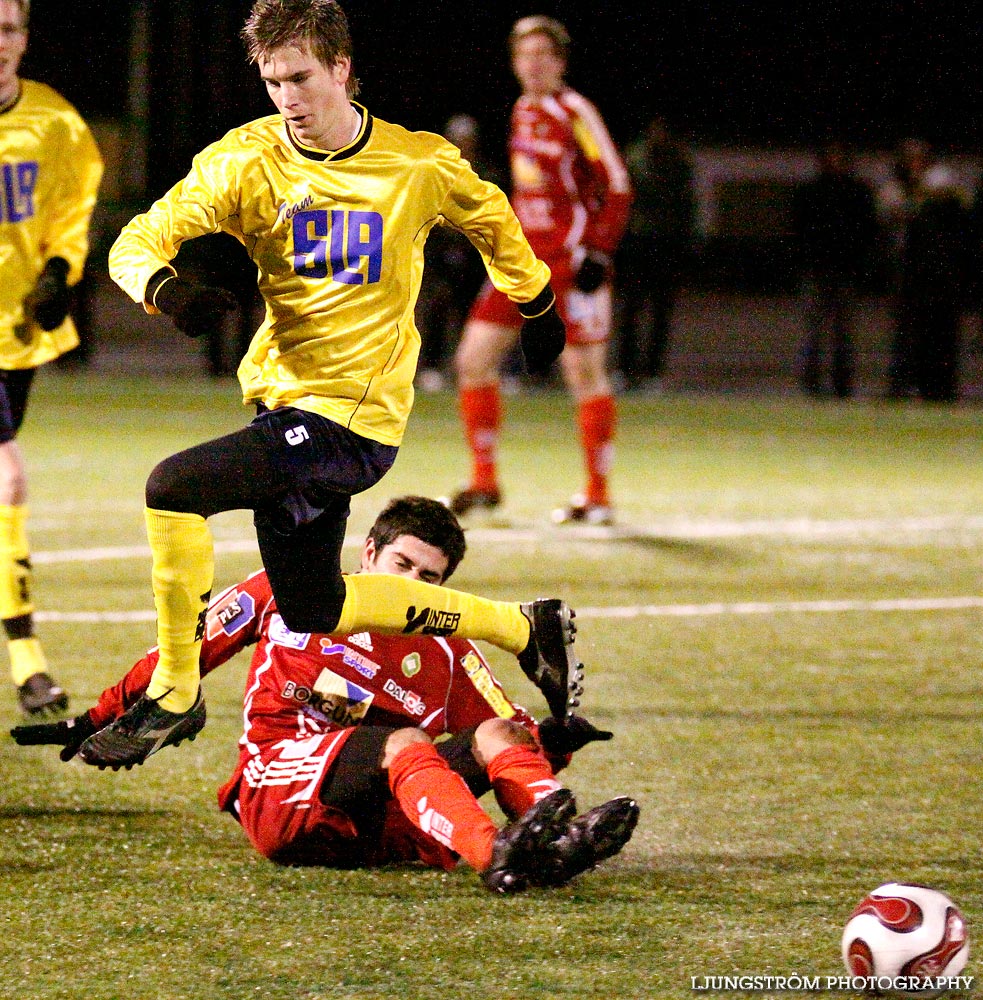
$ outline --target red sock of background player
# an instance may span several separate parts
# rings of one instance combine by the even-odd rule
[[[492,758],[488,765],[487,772],[500,807],[511,820],[523,815],[533,804],[563,786],[555,779],[551,766],[540,753],[526,746],[516,745],[501,751]]]
[[[472,467],[470,488],[489,492],[497,490],[497,451],[502,415],[501,397],[498,384],[490,384],[472,388],[462,389],[459,394],[459,410],[472,460]]]
[[[585,400],[579,404],[577,417],[587,477],[585,495],[588,506],[609,506],[608,479],[613,459],[613,442],[616,424],[616,407],[614,397],[609,394]]]
[[[458,854],[477,871],[485,871],[491,862],[492,850],[497,828],[472,795],[463,779],[451,769],[431,743],[412,743],[398,752],[388,768],[389,785],[403,812],[415,826]]]

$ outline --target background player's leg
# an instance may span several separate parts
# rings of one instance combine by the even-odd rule
[[[582,344],[569,343],[561,358],[565,380],[577,407],[577,421],[584,461],[586,483],[583,495],[574,498],[569,506],[553,516],[558,522],[581,521],[596,524],[609,524],[612,519],[609,480],[612,463],[617,414],[615,398],[606,371],[606,341]]]
[[[516,339],[518,329],[495,322],[472,319],[465,326],[455,357],[455,366],[458,383],[458,410],[471,460],[470,484],[452,497],[450,508],[456,515],[463,515],[472,510],[492,509],[500,504],[501,494],[498,479],[497,452],[503,416],[499,377],[503,358]]]
[[[31,590],[31,565],[26,525],[28,516],[26,474],[23,459],[15,437],[23,421],[34,374],[34,368],[0,372],[0,615],[7,638],[11,674],[22,709],[28,713],[65,710],[68,706],[68,695],[50,676],[42,647],[34,632],[34,608]]]

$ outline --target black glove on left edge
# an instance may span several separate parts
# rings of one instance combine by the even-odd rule
[[[18,745],[57,745],[63,748],[59,755],[61,760],[67,762],[73,758],[83,742],[97,731],[97,727],[93,724],[87,712],[72,719],[51,723],[18,726],[11,729],[10,734]]]

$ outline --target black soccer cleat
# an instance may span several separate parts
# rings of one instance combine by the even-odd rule
[[[191,709],[184,713],[173,713],[161,708],[157,699],[150,698],[145,694],[121,716],[83,742],[77,753],[85,763],[104,769],[108,767],[117,770],[142,764],[146,758],[168,745],[177,745],[186,739],[193,741],[206,722],[206,709],[201,689]]]
[[[490,513],[501,504],[501,493],[499,489],[486,490],[466,488],[454,494],[446,504],[453,514],[460,517],[473,513]]]
[[[639,808],[635,800],[627,796],[620,796],[594,808],[574,819],[551,847],[548,860],[532,877],[530,884],[541,887],[558,887],[566,884],[578,875],[594,868],[601,862],[619,853],[631,838],[639,817]]]
[[[531,884],[536,872],[551,861],[552,844],[567,831],[576,809],[573,793],[569,789],[560,788],[533,805],[522,817],[499,831],[494,842],[491,864],[482,875],[483,884],[491,891],[503,894],[521,892]]]
[[[69,702],[68,694],[45,672],[41,671],[31,675],[17,690],[19,704],[25,715],[56,714],[67,710]]]
[[[521,605],[520,609],[530,622],[530,637],[528,645],[518,656],[518,661],[526,676],[536,684],[545,696],[552,715],[561,720],[573,714],[583,692],[583,666],[573,648],[576,627],[573,622],[576,613],[564,602],[558,599],[541,599]]]

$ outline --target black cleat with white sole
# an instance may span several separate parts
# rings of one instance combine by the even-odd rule
[[[28,715],[57,714],[68,710],[69,698],[67,692],[54,681],[46,672],[41,671],[31,675],[17,690],[18,701],[23,712]]]
[[[530,638],[527,647],[517,657],[524,672],[543,693],[552,714],[561,720],[573,714],[583,692],[583,666],[574,650],[575,625],[573,621],[575,613],[566,603],[558,599],[541,599],[521,604],[520,609],[530,622]]]

